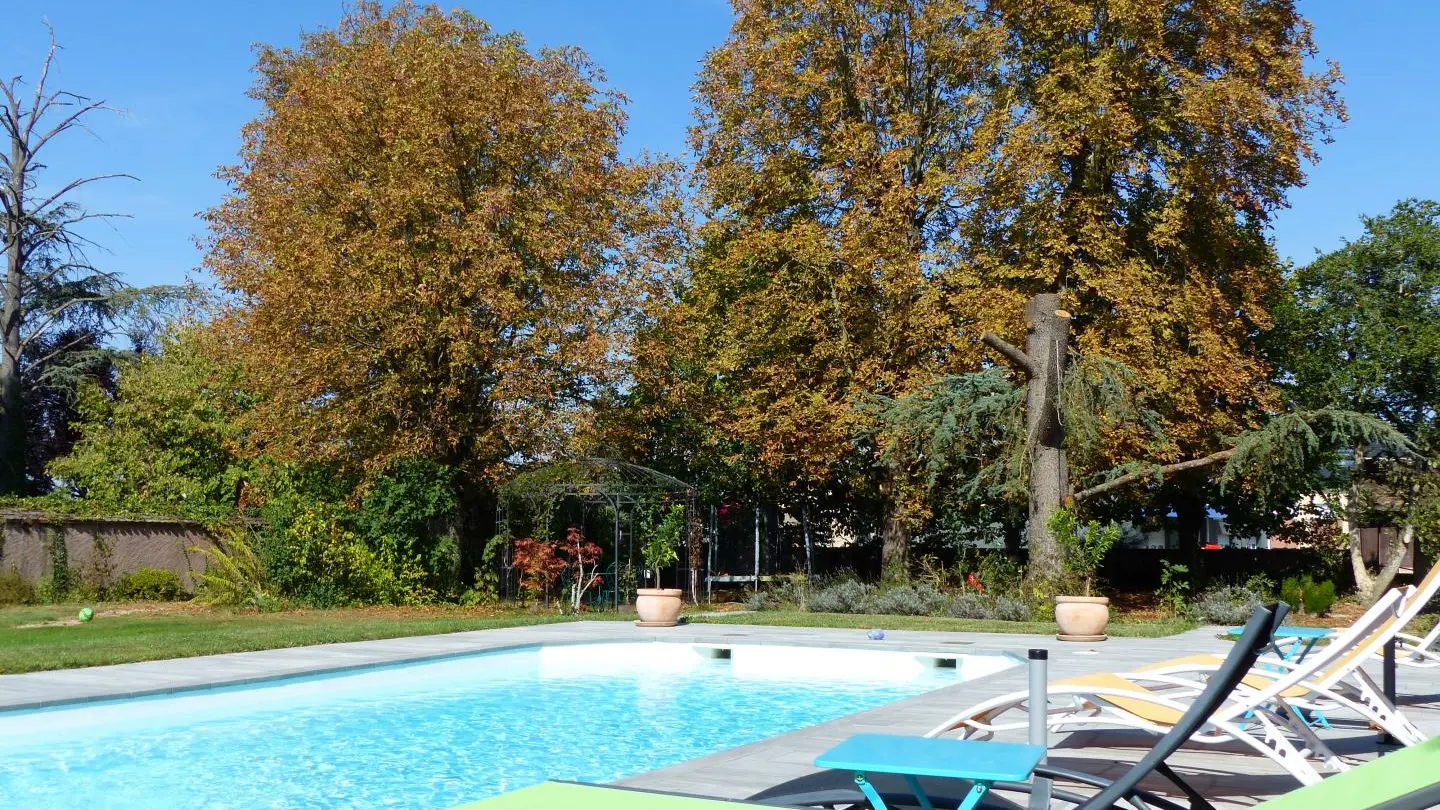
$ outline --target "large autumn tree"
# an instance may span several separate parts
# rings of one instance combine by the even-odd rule
[[[864,420],[853,404],[867,392],[897,393],[977,354],[963,339],[944,282],[959,257],[954,228],[975,195],[974,112],[967,99],[990,63],[985,49],[963,41],[957,3],[891,4],[740,2],[729,39],[707,58],[698,83],[699,120],[693,132],[703,195],[712,218],[702,230],[688,290],[666,329],[664,368],[680,381],[664,387],[689,398],[713,443],[767,472],[773,489],[816,490],[849,477],[884,496],[883,553],[886,576],[903,576],[912,506],[889,471],[856,469],[853,437]]]
[[[948,369],[972,369],[1008,358],[1021,378],[1063,367],[1071,350],[1121,361],[1154,393],[1170,459],[1206,454],[1276,405],[1253,340],[1270,325],[1267,309],[1281,277],[1265,229],[1342,109],[1334,93],[1335,67],[1313,74],[1311,29],[1289,0],[1216,5],[1154,0],[870,0],[738,0],[732,36],[707,59],[698,87],[702,114],[694,136],[713,222],[695,271],[687,309],[710,344],[707,372],[724,381],[729,403],[715,420],[775,458],[822,466],[848,451],[845,435],[865,424],[854,406],[862,394],[913,391]],[[1057,564],[1046,518],[1072,488],[1061,442],[1047,435],[1060,385],[1042,378],[1032,401],[1029,538],[1043,567]],[[1046,335],[1031,354],[984,355],[980,338],[1002,348],[1026,332],[1026,310]],[[887,557],[903,555],[902,507],[896,502],[886,534]],[[1114,462],[1136,450],[1119,443]]]
[[[224,286],[239,297],[229,319],[249,377],[258,390],[254,439],[283,459],[318,460],[372,473],[408,457],[449,464],[467,484],[486,486],[513,460],[549,451],[562,444],[587,399],[610,380],[640,254],[652,243],[658,168],[620,158],[617,148],[626,123],[622,96],[605,88],[599,70],[577,49],[531,51],[517,34],[500,35],[466,12],[360,3],[335,29],[306,34],[297,49],[260,48],[254,97],[263,105],[260,117],[245,127],[239,164],[220,170],[233,193],[208,215],[212,229],[207,264]]]
[[[1038,294],[1060,295],[1076,349],[1083,356],[1102,356],[1128,365],[1155,394],[1171,459],[1199,458],[1222,449],[1224,436],[1242,433],[1277,407],[1255,339],[1272,325],[1267,309],[1279,293],[1280,270],[1267,239],[1270,217],[1285,204],[1286,191],[1304,182],[1303,167],[1343,109],[1335,94],[1336,66],[1312,74],[1306,61],[1316,53],[1309,26],[1289,0],[1204,4],[1158,0],[1088,0],[1084,2],[997,2],[985,4],[984,16],[1003,32],[998,81],[985,114],[997,133],[975,217],[965,219],[978,282],[962,294],[960,305],[1001,334],[1020,335],[1019,315]],[[1033,551],[1050,558],[1047,516],[1072,487],[1060,443],[1032,443],[1030,525]],[[1059,361],[1019,371],[1051,393],[1028,412],[1033,426],[1053,423]],[[1176,511],[1204,514],[1202,495],[1193,490]],[[1054,305],[1030,308],[1030,323],[1044,326]],[[1120,446],[1118,460],[1136,449]]]

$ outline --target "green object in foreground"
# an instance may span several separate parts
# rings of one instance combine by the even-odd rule
[[[1255,806],[1254,810],[1360,810],[1377,806],[1427,788],[1434,792],[1433,801],[1440,802],[1440,779],[1436,773],[1440,760],[1440,737],[1420,744],[1389,753],[1355,768],[1328,777],[1319,783],[1298,789]],[[1432,806],[1417,803],[1417,807]]]
[[[1330,776],[1320,783],[1303,787],[1256,805],[1252,810],[1367,810],[1427,789],[1437,795],[1425,798],[1440,801],[1440,781],[1434,772],[1440,763],[1440,737],[1421,744],[1387,754],[1353,769]],[[618,788],[559,782],[547,782],[458,807],[452,810],[608,810],[738,810],[759,805]],[[1423,807],[1431,805],[1419,803],[1406,806]]]
[[[78,613],[77,617],[80,622],[89,622],[93,617],[93,609],[89,607],[83,607]]]

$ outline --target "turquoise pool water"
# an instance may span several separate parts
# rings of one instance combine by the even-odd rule
[[[0,715],[0,805],[31,810],[102,808],[109,810],[339,810],[343,808],[437,810],[551,778],[598,782],[610,781],[842,716],[1010,666],[1015,662],[1004,656],[961,656],[957,668],[936,668],[932,662],[902,653],[769,647],[735,647],[725,660],[705,648],[656,643],[561,646],[496,653],[342,675]]]

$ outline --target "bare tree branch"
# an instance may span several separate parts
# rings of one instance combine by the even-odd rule
[[[70,309],[81,304],[101,302],[110,299],[109,295],[97,295],[71,298],[53,309],[46,312],[43,320],[20,340],[20,349],[22,353],[26,347],[61,320],[60,316]]]
[[[34,364],[38,366],[44,366],[74,347],[94,338],[94,335],[87,332],[78,335],[70,341],[62,345],[55,348],[40,358],[34,361]],[[43,377],[48,376],[48,370],[40,375]]]
[[[1162,478],[1167,475],[1179,472],[1206,467],[1227,461],[1236,454],[1235,448],[1230,448],[1204,457],[1166,465],[1152,465],[1142,470],[1126,474],[1080,491],[1071,496],[1074,501],[1078,502],[1119,488],[1138,481],[1150,478]]]
[[[1028,377],[1036,377],[1036,371],[1033,360],[1024,351],[1009,343],[993,333],[987,332],[982,335],[982,342],[1005,357],[1016,370],[1021,371]]]
[[[53,28],[48,21],[43,22],[47,29],[49,41],[47,53],[42,63],[40,74],[34,88],[34,95],[31,106],[32,113],[21,140],[28,144],[34,126],[38,119],[37,110],[41,108],[41,100],[51,67],[58,47]]]
[[[58,202],[62,197],[83,186],[96,181],[121,178],[135,180],[139,180],[132,175],[124,173],[113,173],[79,178],[71,181],[48,197],[34,205],[31,211],[31,216],[43,219],[48,208]],[[102,217],[112,215],[94,215]]]
[[[16,492],[27,486],[26,447],[28,429],[21,405],[28,386],[54,386],[56,376],[73,372],[78,353],[102,356],[112,351],[104,346],[105,338],[125,328],[125,295],[128,288],[114,274],[97,270],[85,256],[87,248],[101,246],[78,230],[82,222],[111,219],[115,215],[87,210],[73,198],[79,190],[101,180],[135,177],[121,172],[74,178],[55,186],[37,182],[47,169],[45,148],[62,134],[76,129],[89,132],[88,115],[107,108],[105,102],[48,86],[59,47],[48,22],[49,46],[30,92],[23,89],[23,76],[0,82],[0,193],[0,237],[4,244],[5,270],[0,276],[0,425],[0,492]]]

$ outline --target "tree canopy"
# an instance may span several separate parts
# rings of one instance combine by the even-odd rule
[[[913,536],[1002,534],[1013,552],[1028,537],[1032,584],[1063,570],[1050,521],[1063,506],[1132,519],[1169,517],[1202,527],[1209,507],[1248,529],[1284,525],[1304,495],[1336,496],[1356,539],[1363,520],[1401,524],[1404,543],[1440,524],[1440,483],[1426,463],[1440,448],[1440,204],[1412,199],[1365,223],[1364,236],[1295,270],[1276,257],[1271,222],[1346,112],[1294,0],[1200,3],[1132,0],[736,0],[731,32],[700,66],[691,175],[669,160],[622,157],[627,101],[578,48],[536,48],[466,12],[366,0],[291,48],[259,47],[252,93],[260,112],[243,130],[238,163],[219,170],[229,193],[209,212],[205,262],[226,295],[214,318],[150,344],[150,327],[175,291],[133,289],[87,262],[76,226],[90,214],[39,189],[35,121],[59,114],[60,134],[100,106],[67,94],[16,96],[15,82],[0,86],[0,121],[18,152],[0,160],[0,220],[7,250],[0,394],[8,420],[36,413],[33,463],[85,498],[124,510],[226,516],[256,505],[269,523],[259,553],[283,590],[314,601],[343,600],[346,587],[404,602],[460,593],[495,515],[511,472],[568,457],[623,456],[697,485],[699,498],[774,503],[782,527],[796,511],[808,544],[811,516],[881,540],[883,576],[904,579]],[[13,424],[0,423],[0,454],[17,449]],[[691,570],[699,570],[698,523],[690,526]],[[114,345],[133,330],[135,358]]]
[[[246,486],[254,477],[254,464],[246,444],[246,419],[257,398],[247,390],[238,362],[222,360],[223,350],[209,330],[192,326],[164,337],[154,351],[123,367],[113,394],[95,383],[84,387],[79,400],[78,439],[71,453],[52,462],[49,471],[69,487],[108,509],[133,513],[179,514],[204,519],[233,515],[243,504]]]
[[[640,356],[655,367],[653,387],[686,396],[701,416],[699,436],[749,458],[787,483],[833,479],[858,466],[887,494],[892,522],[911,523],[926,513],[854,438],[873,426],[857,404],[868,395],[903,396],[947,373],[978,371],[994,361],[981,348],[982,334],[1019,335],[1025,303],[1038,293],[1060,294],[1069,312],[1078,352],[1113,358],[1133,370],[1152,392],[1173,456],[1214,451],[1278,405],[1255,339],[1271,326],[1269,311],[1281,273],[1265,229],[1343,108],[1335,94],[1336,67],[1310,71],[1311,29],[1290,0],[1269,0],[1243,7],[1143,2],[984,2],[980,0],[738,1],[730,38],[707,57],[698,82],[699,118],[693,133],[703,204],[709,214],[684,292],[656,351]],[[903,531],[887,526],[887,550],[903,556]],[[1121,443],[1096,472],[1134,450]]]
[[[207,266],[238,299],[229,317],[248,375],[264,398],[257,404],[256,438],[281,457],[327,460],[376,472],[399,458],[424,457],[452,466],[474,481],[492,481],[508,460],[562,446],[587,400],[611,381],[642,251],[656,242],[658,167],[620,158],[617,146],[626,126],[622,95],[603,87],[600,71],[577,48],[529,50],[518,34],[499,35],[469,13],[365,2],[346,15],[337,28],[305,34],[298,49],[260,48],[254,94],[264,112],[244,129],[241,162],[221,171],[233,193],[208,215],[211,231]]]
[[[1440,303],[1440,202],[1413,199],[1400,202],[1386,215],[1363,218],[1364,232],[1360,238],[1295,270],[1290,279],[1294,294],[1287,301],[1276,338],[1284,347],[1289,395],[1305,406],[1332,402],[1385,419],[1419,443],[1440,449]]]
[[[1399,567],[1405,545],[1418,539],[1433,548],[1436,541],[1434,515],[1440,515],[1440,479],[1431,466],[1440,452],[1440,278],[1440,203],[1416,199],[1401,201],[1388,214],[1363,218],[1363,235],[1295,270],[1289,278],[1293,293],[1276,315],[1280,326],[1272,340],[1287,372],[1286,393],[1302,407],[1333,404],[1385,420],[1416,446],[1416,455],[1400,460],[1368,442],[1354,443],[1346,454],[1349,463],[1339,467],[1328,481],[1309,482],[1314,492],[1327,493],[1326,510],[1349,525],[1350,564],[1358,585],[1371,596],[1379,596]],[[1364,526],[1396,526],[1386,565],[1373,573],[1362,558],[1359,532]]]

